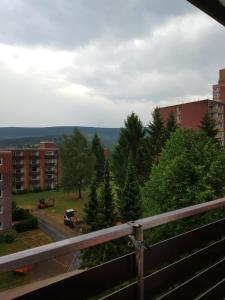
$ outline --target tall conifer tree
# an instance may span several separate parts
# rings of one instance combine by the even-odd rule
[[[121,198],[119,202],[119,209],[122,222],[123,222],[133,221],[138,219],[141,217],[142,207],[141,202],[141,198],[139,186],[137,179],[135,170],[132,159],[132,157],[130,154],[128,164],[127,175],[124,189],[122,193]]]
[[[88,201],[84,208],[84,221],[88,226],[89,224],[89,231],[94,231],[96,228],[96,219],[98,211],[99,205],[97,197],[97,187],[96,180],[93,180],[92,184],[91,185],[89,194]]]
[[[214,139],[215,139],[218,132],[218,130],[216,128],[216,123],[214,119],[213,119],[209,113],[205,114],[205,115],[201,121],[200,129],[206,133],[206,135]]]
[[[97,184],[101,183],[103,179],[104,169],[104,160],[105,162],[103,148],[101,144],[101,142],[97,134],[95,134],[92,141],[92,151],[95,156],[96,160],[95,161],[95,165],[94,167],[96,175],[96,182]]]
[[[146,151],[145,142],[145,131],[141,121],[135,113],[130,114],[125,122],[125,127],[121,129],[118,145],[115,147],[112,156],[112,163],[114,178],[116,183],[120,190],[123,190],[126,178],[126,173],[128,162],[128,154],[131,153],[133,157],[134,165],[139,183],[143,184],[145,178],[148,177],[148,168],[145,167],[151,163],[149,163]]]
[[[169,139],[171,134],[176,131],[177,127],[177,124],[175,118],[174,113],[171,111],[168,116],[165,132],[166,134],[166,139]]]
[[[166,135],[165,136],[166,131],[163,122],[162,118],[160,114],[160,111],[158,107],[156,107],[153,112],[152,115],[153,120],[149,124],[147,128],[148,135],[149,149],[149,150],[151,154],[153,163],[154,163],[158,164],[159,160],[159,156],[163,147],[165,143]]]
[[[95,219],[91,225],[91,229],[98,230],[116,225],[115,224],[115,215],[114,210],[115,210],[112,192],[110,180],[110,176],[109,163],[107,159],[105,163],[104,176],[104,182],[100,194],[100,199],[98,207],[96,214]],[[121,246],[116,242],[110,242],[94,247],[83,250],[81,254],[81,267],[92,267],[107,261],[116,257],[123,253],[120,248]]]

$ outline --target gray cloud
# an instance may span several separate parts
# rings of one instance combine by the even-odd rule
[[[0,45],[12,45],[12,57],[8,58],[5,51],[0,60],[0,90],[4,111],[0,111],[1,125],[73,125],[120,126],[128,113],[135,110],[145,122],[149,121],[151,110],[157,105],[167,105],[186,100],[195,100],[211,96],[212,92],[211,85],[217,82],[219,69],[224,67],[225,32],[223,27],[185,1],[175,0],[152,1],[148,0],[75,0],[2,0],[0,8]],[[32,60],[42,61],[40,52],[44,48],[60,55],[52,58],[51,66],[58,60],[62,60],[62,65],[54,69],[43,68],[44,62],[38,68],[38,63],[32,65]],[[25,56],[32,52],[29,66],[17,72],[17,68],[21,66],[20,56],[25,50]],[[64,55],[68,62],[64,65]],[[47,65],[50,53],[45,60]]]
[[[27,45],[50,45],[63,48],[72,47],[83,45],[87,42],[102,37],[106,39],[121,40],[139,37],[147,32],[150,28],[158,26],[160,23],[173,16],[188,13],[194,9],[185,1],[175,0],[171,1],[165,0],[157,1],[141,0],[116,0],[112,1],[108,0],[78,0],[74,1],[70,0],[10,0],[2,0],[0,8],[0,41],[4,43]]]

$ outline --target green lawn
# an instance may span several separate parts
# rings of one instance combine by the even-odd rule
[[[45,192],[31,193],[27,193],[13,196],[13,200],[17,203],[18,206],[28,209],[36,209],[38,204],[39,199],[43,198],[47,199],[50,198],[54,198],[55,200],[55,205],[56,206],[45,209],[45,211],[51,213],[64,214],[65,210],[70,208],[74,208],[77,212],[80,217],[82,218],[83,212],[83,207],[87,200],[87,195],[84,191],[82,199],[78,199],[77,197],[72,194],[67,193],[60,191],[43,191]]]
[[[27,232],[21,233],[18,234],[16,239],[14,242],[10,243],[0,243],[0,256],[1,256],[13,253],[31,248],[43,245],[52,242],[51,238],[43,232],[39,230],[32,230]],[[32,271],[25,274],[16,274],[13,272],[9,272],[1,274],[0,275],[0,291],[2,291],[6,289],[11,288],[31,282],[33,279],[33,273]]]

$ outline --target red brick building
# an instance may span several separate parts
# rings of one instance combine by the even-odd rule
[[[225,118],[224,114],[225,110],[225,69],[219,71],[219,79],[218,84],[213,86],[213,100],[208,99],[202,100],[165,107],[160,108],[160,113],[165,123],[171,110],[173,112],[178,125],[185,128],[191,128],[197,130],[200,126],[202,118],[204,117],[206,113],[210,114],[216,122],[217,130],[218,128],[218,133],[217,138],[220,140],[222,145],[224,145],[225,137],[224,139]]]
[[[221,101],[225,102],[225,69],[223,69],[219,71],[219,79],[218,84],[214,85],[213,86],[213,100],[220,101]]]
[[[60,168],[59,153],[58,149],[53,142],[41,142],[39,148],[31,148],[15,149],[11,149],[12,154],[13,176],[13,192],[26,191],[31,191],[41,189],[43,190],[48,189],[53,189],[59,184],[60,174]]]
[[[11,201],[12,179],[12,155],[11,151],[1,151],[0,154],[0,232],[4,230],[7,230],[11,228],[12,224],[12,205]]]

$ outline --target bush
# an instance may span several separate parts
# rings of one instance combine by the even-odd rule
[[[30,192],[36,193],[44,191],[40,188],[42,187],[35,187],[31,190],[30,191]]]
[[[38,228],[38,221],[36,217],[32,216],[27,219],[23,221],[17,223],[13,225],[13,229],[14,229],[18,232],[23,232]]]
[[[0,237],[0,243],[12,243],[15,239],[17,234],[15,230],[10,230],[6,232],[1,234]]]
[[[13,221],[18,221],[28,219],[31,215],[28,210],[26,210],[22,208],[16,207],[17,208],[13,209],[12,218]]]

